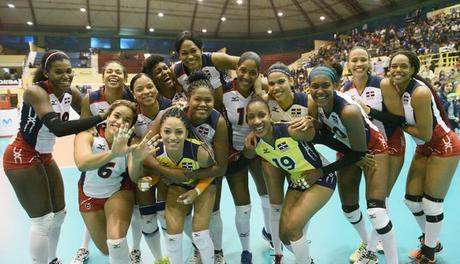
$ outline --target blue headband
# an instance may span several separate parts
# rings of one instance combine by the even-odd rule
[[[311,83],[311,81],[315,76],[322,75],[326,76],[334,83],[338,82],[337,81],[337,74],[331,69],[327,67],[323,66],[318,66],[314,68],[309,75],[309,79]]]

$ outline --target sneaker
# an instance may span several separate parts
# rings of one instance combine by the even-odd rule
[[[378,264],[378,259],[375,253],[371,251],[366,250],[360,257],[357,261],[354,262],[354,264]]]
[[[272,263],[273,264],[281,264],[282,262],[283,255],[281,254],[274,254],[276,255],[271,255],[274,257]]]
[[[275,248],[273,246],[272,237],[270,233],[266,232],[265,228],[263,228],[262,231],[262,235],[263,239],[267,241],[268,242],[269,242],[271,249]]]
[[[56,258],[52,260],[49,264],[62,264],[62,261],[60,259]]]
[[[129,255],[131,263],[132,264],[143,264],[141,256],[141,251],[136,249],[134,250],[132,250]]]
[[[358,248],[350,255],[349,259],[350,263],[355,263],[366,251],[367,244],[366,244],[363,242],[361,242]]]
[[[221,250],[217,251],[215,251],[214,258],[214,263],[217,264],[226,264],[224,257],[223,251]]]
[[[89,254],[90,254],[88,250],[84,248],[79,248],[75,257],[71,263],[72,264],[82,264],[88,260],[89,258]]]
[[[377,244],[376,248],[377,252],[378,253],[380,254],[384,254],[384,249],[383,245],[381,241],[380,240]]]
[[[242,252],[241,257],[241,264],[252,264],[252,253],[246,250]]]
[[[435,264],[437,263],[435,259],[432,260],[422,254],[418,254],[420,255],[415,259],[408,263],[409,264]]]
[[[424,243],[424,234],[418,238],[420,243],[418,249],[411,251],[408,256],[409,256],[409,258],[414,260],[417,259],[418,256],[421,255],[421,248]],[[443,248],[442,244],[438,241],[435,247],[435,254],[438,254],[442,252]]]
[[[164,257],[160,259],[159,259],[154,262],[154,264],[171,264],[170,259],[168,257]]]
[[[188,264],[202,264],[201,256],[200,253],[198,249],[194,247],[194,249],[193,253],[188,262]]]

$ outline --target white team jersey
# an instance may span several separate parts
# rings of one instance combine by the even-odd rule
[[[121,183],[126,174],[127,168],[127,156],[120,156],[115,158],[100,168],[93,170],[84,172],[83,192],[84,192],[86,196],[96,198],[108,198],[116,192],[120,190]],[[110,149],[108,144],[104,137],[98,136],[93,139],[92,152],[95,154],[105,152],[110,150]]]
[[[281,108],[276,100],[270,99],[268,102],[268,104],[273,122],[288,122],[296,118],[302,117],[308,115],[308,108],[307,103],[308,97],[305,93],[301,92],[295,92],[294,95],[294,101],[292,105],[285,111]]]
[[[148,132],[150,125],[153,121],[153,120],[146,116],[140,113],[138,115],[137,123],[136,121],[134,132],[136,136],[140,138],[144,137],[147,132]]]
[[[242,95],[235,89],[226,92],[223,96],[223,103],[225,107],[225,111],[232,130],[232,139],[231,137],[233,148],[236,150],[241,151],[243,150],[245,137],[250,133],[250,129],[247,123],[246,124],[245,111],[246,107],[252,97],[253,93],[252,93],[246,98]]]

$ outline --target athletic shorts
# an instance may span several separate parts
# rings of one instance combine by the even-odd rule
[[[370,137],[369,141],[367,145],[367,152],[371,154],[376,155],[374,154],[388,153],[388,145],[384,136],[380,131],[372,129],[368,129],[370,130]]]
[[[327,175],[325,175],[318,179],[315,183],[316,184],[335,190],[337,179],[335,172],[332,172]],[[289,180],[289,184],[288,189],[290,189],[302,192],[306,190],[308,190],[299,185],[298,185],[293,182]]]
[[[26,169],[38,164],[47,165],[53,161],[53,157],[51,153],[40,153],[30,146],[24,139],[21,133],[17,133],[15,140],[6,147],[3,157],[3,166],[5,171],[21,169]]]
[[[460,155],[460,141],[456,134],[451,130],[449,132],[440,137],[434,137],[436,133],[433,133],[432,139],[428,142],[422,145],[417,145],[416,149],[416,153],[428,157],[433,155],[434,156],[447,157]]]
[[[388,154],[392,156],[404,156],[405,152],[405,140],[404,133],[402,129],[396,129],[393,134],[388,140]]]
[[[226,175],[229,175],[234,174],[243,170],[247,170],[250,160],[245,157],[242,153],[242,151],[238,151],[232,148],[230,148],[228,160],[228,164],[227,168]]]
[[[78,192],[79,208],[80,212],[90,212],[94,211],[103,210],[106,202],[110,197],[104,198],[96,198],[90,197],[85,194],[83,190],[83,180],[81,177],[78,183]],[[121,184],[120,191],[123,190],[134,190],[134,185],[128,176],[125,176],[122,181]]]

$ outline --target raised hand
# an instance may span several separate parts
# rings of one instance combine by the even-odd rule
[[[116,156],[119,156],[124,155],[132,151],[133,147],[128,147],[128,142],[132,135],[134,130],[134,127],[129,128],[128,126],[122,125],[121,125],[114,137],[111,149],[112,154]]]
[[[304,117],[297,118],[289,122],[289,127],[294,130],[305,131],[309,129],[310,127],[314,127],[314,123],[313,125],[314,120],[312,117],[308,116],[304,116]]]
[[[254,150],[257,144],[257,138],[253,131],[252,131],[246,136],[245,140],[244,145],[247,150]]]
[[[156,153],[159,149],[158,145],[161,141],[160,137],[158,134],[154,136],[152,131],[149,131],[142,140],[141,142],[135,145],[131,146],[132,150],[131,154],[134,160],[136,160],[141,161],[145,159],[150,155],[155,155]]]

